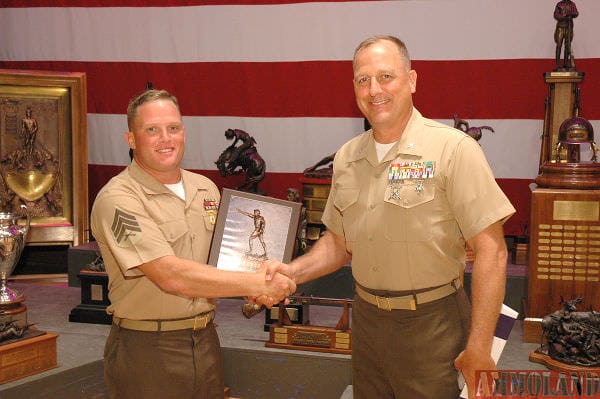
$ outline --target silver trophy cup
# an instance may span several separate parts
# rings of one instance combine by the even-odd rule
[[[30,225],[30,217],[25,204],[20,207],[25,210],[26,216],[26,220],[24,226],[17,222],[24,217],[13,213],[5,212],[0,212],[0,310],[8,308],[20,303],[24,300],[23,294],[14,289],[10,289],[7,285],[7,280],[14,270],[19,260],[25,245],[26,238]]]

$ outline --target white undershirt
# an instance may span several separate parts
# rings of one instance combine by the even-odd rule
[[[166,184],[164,185],[168,188],[179,197],[183,200],[185,200],[185,194],[184,187],[181,179],[178,183],[172,184]]]
[[[378,161],[381,161],[387,153],[394,145],[396,142],[382,144],[375,141],[376,151],[378,159]]]

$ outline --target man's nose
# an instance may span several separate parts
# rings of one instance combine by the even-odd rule
[[[376,78],[372,78],[370,79],[369,92],[371,96],[374,96],[382,91],[381,86]]]
[[[158,135],[161,140],[166,140],[170,138],[170,136],[168,127],[162,127],[160,128],[159,129],[159,135]]]

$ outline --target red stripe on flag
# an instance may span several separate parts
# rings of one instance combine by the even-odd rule
[[[312,3],[318,1],[312,0],[3,0],[3,4],[0,8],[6,8],[10,7],[15,8],[50,7],[168,7],[191,6],[216,5],[274,5],[304,3]],[[348,2],[365,1],[365,0],[320,0],[319,2]],[[367,1],[382,1],[380,0],[366,0]]]
[[[148,81],[158,88],[164,88],[174,93],[179,99],[185,115],[204,116],[285,117],[361,117],[354,100],[351,61],[154,63],[118,62],[23,61],[0,61],[0,68],[34,69],[39,70],[86,72],[88,81],[88,113],[124,114],[129,98],[144,88]],[[543,79],[543,74],[552,70],[553,60],[528,60],[432,61],[414,61],[413,66],[418,71],[417,92],[413,98],[421,112],[431,118],[446,119],[457,113],[463,118],[492,119],[542,119],[544,115],[544,100],[549,90]],[[578,70],[585,71],[586,77],[581,85],[582,116],[600,120],[600,59],[578,59]]]
[[[529,221],[530,207],[530,194],[529,185],[533,180],[521,179],[495,179],[518,211],[504,224],[504,232],[508,235],[523,235],[528,233],[527,229]],[[260,189],[266,191],[268,195],[276,198],[285,199],[288,188],[294,188],[302,192],[300,181],[302,173],[271,173],[266,174],[265,178],[260,184]],[[89,179],[89,203],[92,204],[99,190],[114,176],[123,170],[126,166],[97,165],[89,164],[88,169]],[[226,178],[222,177],[216,170],[193,170],[213,180],[220,190],[224,187],[234,188],[245,180],[243,176],[233,176]]]

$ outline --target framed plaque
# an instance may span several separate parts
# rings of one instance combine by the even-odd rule
[[[88,241],[88,210],[86,74],[0,69],[0,211],[21,212],[21,205],[25,205],[31,218],[31,226],[26,243],[33,245],[78,245]]]
[[[299,202],[288,201],[224,188],[222,195],[209,257],[209,264],[225,270],[254,271],[267,259],[272,258],[287,262],[291,260],[293,254],[300,214],[301,206]]]

